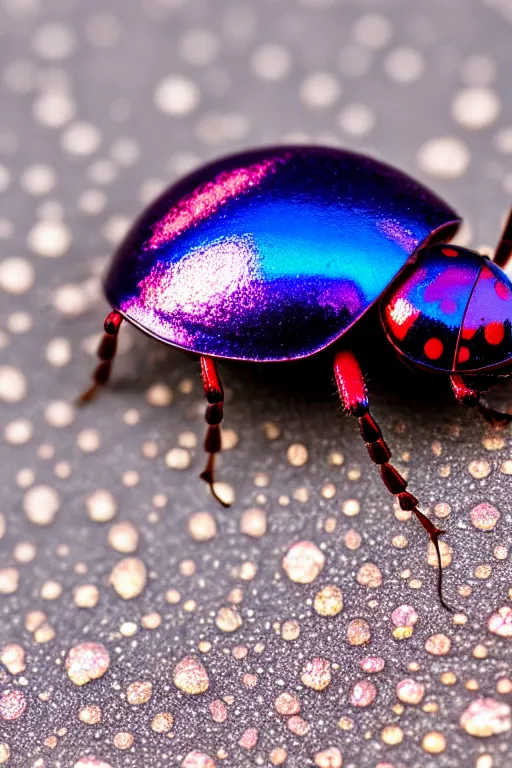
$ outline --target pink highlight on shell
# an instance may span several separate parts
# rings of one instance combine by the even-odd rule
[[[354,316],[361,311],[362,301],[355,286],[346,283],[342,286],[340,285],[326,286],[322,291],[318,298],[319,307],[329,307],[338,312],[344,309],[348,310],[351,316]]]
[[[285,154],[280,157],[263,161],[243,168],[238,168],[220,173],[213,181],[201,185],[189,195],[183,198],[156,226],[148,244],[148,248],[158,248],[167,243],[183,232],[214,213],[229,200],[253,189],[266,177],[277,170],[278,165],[286,161],[290,156]]]
[[[397,219],[386,218],[376,222],[376,226],[379,231],[383,233],[386,237],[395,242],[400,246],[411,253],[414,252],[418,245],[418,238],[412,234],[411,230],[404,227]]]
[[[156,262],[148,275],[139,284],[139,296],[131,298],[121,305],[121,310],[129,313],[133,319],[144,327],[149,327],[157,321],[163,336],[174,337],[174,343],[185,347],[194,343],[194,335],[185,330],[190,324],[199,323],[204,328],[215,328],[221,323],[236,316],[244,288],[248,295],[251,283],[257,283],[259,275],[255,247],[251,237],[232,237],[217,241],[207,248],[199,248],[193,251],[181,262],[171,269]],[[250,298],[254,307],[262,297],[254,290]],[[203,279],[208,274],[208,280]]]
[[[474,284],[475,278],[474,272],[472,268],[464,266],[448,265],[444,270],[438,274],[432,282],[425,288],[424,299],[427,303],[441,302],[451,293],[450,289],[454,286],[472,288]],[[459,301],[466,301],[466,296],[460,292]],[[452,297],[457,300],[456,296]]]

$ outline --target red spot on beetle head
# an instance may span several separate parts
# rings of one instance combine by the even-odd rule
[[[501,322],[493,321],[486,326],[484,330],[484,336],[486,341],[491,345],[498,345],[503,341],[505,333],[504,327]]]
[[[444,349],[443,343],[439,339],[432,337],[425,343],[424,348],[425,355],[432,360],[436,360],[440,358],[443,353]]]
[[[461,335],[464,340],[468,340],[468,341],[472,339],[476,332],[476,329],[470,327],[466,327],[462,329],[462,331]]]
[[[443,247],[442,252],[445,256],[452,257],[456,257],[460,254],[459,253],[458,251],[452,248],[444,248]]]
[[[505,284],[497,280],[494,287],[495,291],[499,298],[503,300],[508,300],[511,296],[511,292],[509,287]]]
[[[469,360],[470,356],[470,352],[468,348],[464,346],[461,346],[459,350],[457,359],[459,364],[463,364],[467,362]]]

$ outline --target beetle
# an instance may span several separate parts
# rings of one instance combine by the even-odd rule
[[[220,358],[259,362],[284,362],[309,357],[333,345],[334,376],[343,408],[358,419],[361,435],[385,485],[403,509],[416,515],[433,542],[438,558],[438,595],[444,607],[439,536],[443,533],[420,510],[403,477],[390,462],[391,453],[369,408],[366,380],[357,358],[358,350],[343,345],[346,332],[377,302],[386,337],[406,363],[449,376],[458,402],[476,408],[493,424],[509,422],[510,417],[490,409],[480,398],[495,382],[512,374],[512,284],[503,270],[512,250],[512,213],[492,259],[450,243],[461,219],[442,199],[401,171],[365,155],[328,147],[291,145],[256,149],[215,160],[170,187],[142,213],[116,252],[104,283],[105,295],[112,308],[105,323],[92,385],[80,398],[85,404],[109,381],[119,328],[124,319],[159,341],[199,355],[206,406],[206,466],[201,475],[215,495],[214,460],[221,447],[220,425],[223,417],[223,389],[214,360]]]

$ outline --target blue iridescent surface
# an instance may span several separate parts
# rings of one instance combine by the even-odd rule
[[[455,368],[463,372],[479,371],[485,368],[501,366],[512,359],[512,283],[502,269],[491,262],[485,260],[476,282],[464,317],[457,352]]]
[[[389,337],[397,349],[410,360],[432,369],[450,372],[454,370],[458,342],[464,318],[473,290],[485,261],[481,255],[466,249],[450,245],[436,245],[421,250],[413,268],[391,288],[389,297],[382,306],[382,318]]]
[[[256,361],[283,361],[309,356],[336,340],[384,291],[421,243],[442,230],[454,229],[459,216],[431,192],[401,172],[365,156],[329,148],[292,146],[255,150],[216,161],[185,178],[170,189],[145,211],[117,252],[105,282],[106,297],[125,317],[159,340],[200,354]]]

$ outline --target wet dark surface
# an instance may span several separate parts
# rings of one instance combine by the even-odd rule
[[[216,504],[201,481],[204,406],[197,361],[123,326],[112,384],[93,405],[77,411],[72,401],[88,382],[107,304],[101,299],[100,274],[130,220],[163,186],[200,162],[251,144],[317,140],[371,151],[424,181],[466,217],[459,242],[491,253],[511,197],[512,107],[510,89],[510,3],[301,0],[249,3],[162,0],[93,2],[1,0],[0,13],[2,76],[0,147],[0,386],[2,438],[0,444],[0,765],[93,768],[92,755],[112,766],[332,766],[383,768],[454,766],[506,768],[510,750],[511,534],[510,487],[512,468],[509,431],[495,431],[454,403],[447,380],[403,367],[387,343],[374,313],[352,339],[368,370],[372,406],[399,467],[424,510],[445,530],[446,596],[455,613],[440,609],[424,531],[397,511],[367,456],[355,421],[342,415],[332,379],[330,353],[292,366],[219,365],[226,392],[225,451],[219,463],[220,492],[235,498],[230,510]],[[80,675],[81,650],[69,651],[85,642],[89,647],[90,681]],[[176,666],[186,656],[200,663],[195,675],[176,676]],[[505,384],[492,397],[492,404],[506,409],[512,390]]]

